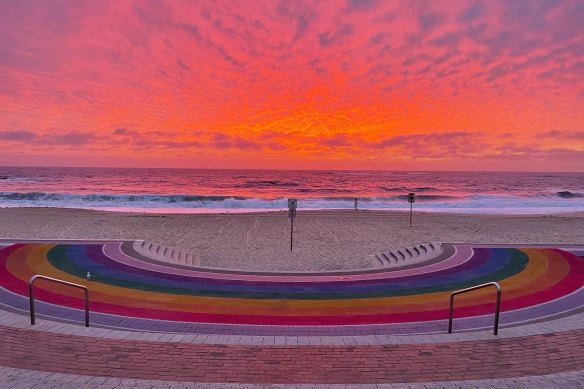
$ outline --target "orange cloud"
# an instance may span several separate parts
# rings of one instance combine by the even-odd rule
[[[54,2],[44,4],[32,1],[0,2],[0,123],[0,163],[211,167],[485,169],[526,170],[584,170],[584,140],[580,135],[584,129],[583,5],[577,0],[549,2],[458,1],[408,2],[364,0],[338,0],[326,2],[283,1],[231,2],[152,1]]]

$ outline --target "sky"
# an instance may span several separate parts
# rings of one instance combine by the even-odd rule
[[[225,168],[568,171],[584,171],[584,2],[580,0],[394,1],[369,0],[283,1],[161,1],[0,0],[0,165]]]

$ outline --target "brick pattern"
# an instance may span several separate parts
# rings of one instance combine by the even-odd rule
[[[312,346],[264,346],[216,345],[105,339],[52,333],[0,326],[0,366],[69,374],[135,379],[229,383],[294,383],[331,384],[422,382],[530,376],[580,370],[584,365],[584,329],[518,338],[433,344],[338,347]]]
[[[0,388],[76,389],[83,388],[116,389],[131,389],[136,388],[145,389],[263,389],[267,388],[276,389],[410,389],[494,388],[533,389],[584,388],[584,371],[578,371],[537,376],[478,380],[456,381],[440,381],[427,383],[371,384],[270,384],[228,383],[201,383],[174,381],[123,379],[118,378],[85,376],[55,373],[38,372],[6,367],[0,367]]]

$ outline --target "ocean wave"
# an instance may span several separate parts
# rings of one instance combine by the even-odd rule
[[[62,196],[58,194],[39,192],[20,193],[18,192],[4,192],[0,194],[0,200],[17,200],[15,201],[22,200],[28,201],[49,200],[57,200],[62,198]]]
[[[49,178],[45,177],[30,177],[14,175],[0,175],[0,182],[13,183],[44,183],[49,181]]]
[[[308,200],[315,201],[322,200],[327,201],[348,202],[354,202],[355,199],[358,199],[360,201],[371,201],[374,199],[372,198],[366,197],[358,198],[360,197],[342,196],[328,196],[330,197],[325,197],[314,199],[310,199]]]
[[[557,193],[556,191],[556,196],[562,198],[583,198],[584,196],[584,194],[576,192],[566,191],[558,191]]]
[[[296,189],[293,189],[292,192],[297,193],[323,194],[331,194],[340,193],[338,194],[354,193],[354,191],[348,189],[330,188],[300,188]]]
[[[236,196],[181,194],[164,195],[160,194],[78,194],[35,192],[0,192],[0,207],[39,207],[86,208],[120,210],[128,209],[149,212],[159,212],[163,210],[173,210],[177,212],[209,212],[275,210],[287,210],[287,197],[294,197],[294,195],[271,198]],[[421,194],[416,196],[415,210],[431,212],[512,213],[538,213],[584,210],[584,196],[577,192],[561,191],[569,193],[569,199],[548,196],[532,197],[505,195],[476,195],[456,196],[440,194]],[[319,196],[314,194],[310,196],[299,196],[298,209],[352,209],[357,197],[359,209],[382,210],[409,210],[406,194],[383,196]]]
[[[415,192],[413,193],[422,192],[438,192],[442,191],[438,188],[432,187],[408,187],[404,186],[390,187],[386,187],[382,186],[378,188],[380,189],[389,192]]]
[[[333,175],[352,176],[373,176],[378,174],[378,172],[374,171],[330,171],[325,173]]]
[[[416,199],[422,200],[435,201],[443,200],[452,201],[460,200],[464,196],[460,196],[440,195],[416,195]],[[403,199],[407,198],[407,196],[402,196]]]
[[[262,188],[283,187],[295,187],[300,185],[299,183],[291,181],[271,180],[251,180],[245,182],[241,185],[235,187],[250,188]]]
[[[393,187],[388,187],[382,186],[378,188],[380,189],[387,192],[405,192],[409,190],[407,188],[403,186]]]
[[[37,201],[52,202],[92,203],[141,203],[145,202],[166,203],[170,204],[175,203],[219,202],[230,200],[246,200],[246,197],[236,196],[198,195],[160,195],[156,194],[150,195],[124,194],[126,195],[104,194],[69,194],[57,193],[35,192],[0,192],[0,201],[28,201],[33,202]]]

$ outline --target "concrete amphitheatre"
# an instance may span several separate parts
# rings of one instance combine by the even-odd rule
[[[149,241],[14,241],[0,242],[0,387],[47,387],[207,387],[212,388],[307,387],[354,388],[401,387],[584,387],[584,245],[541,246],[473,245],[430,242],[370,255],[374,269],[320,272],[251,272],[202,267],[187,253]],[[29,316],[29,280],[37,274],[85,286],[89,289],[90,327],[84,327],[84,292],[39,278],[34,285],[36,324],[32,327]],[[484,288],[456,296],[452,334],[447,332],[451,292],[495,281],[503,289],[498,334],[494,336],[495,288]]]

